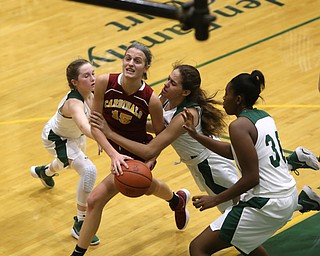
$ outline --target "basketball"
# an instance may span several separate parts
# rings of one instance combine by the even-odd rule
[[[118,176],[114,175],[114,181],[116,186],[121,193],[126,196],[131,197],[139,197],[145,194],[149,188],[152,182],[152,174],[150,170],[143,162],[136,160],[127,160],[126,162],[128,165],[128,169],[122,166],[123,175]]]

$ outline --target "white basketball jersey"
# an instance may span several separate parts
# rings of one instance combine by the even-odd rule
[[[278,133],[274,120],[269,114],[261,110],[256,109],[252,110],[246,110],[241,113],[240,116],[247,117],[255,125],[258,132],[258,137],[255,146],[258,157],[259,165],[259,174],[260,180],[258,185],[257,185],[245,194],[245,198],[249,199],[254,196],[267,197],[283,197],[292,194],[295,188],[296,183],[289,171],[286,163],[286,159],[283,153],[281,145],[279,140]],[[240,168],[234,149],[232,148],[233,155],[240,170]]]
[[[58,106],[58,109],[54,116],[48,121],[48,123],[54,133],[62,137],[69,138],[79,138],[82,134],[81,130],[79,128],[72,118],[65,117],[61,114],[60,109],[68,98],[76,98],[80,100],[84,103],[84,110],[87,117],[89,120],[91,110],[90,109],[90,108],[84,100],[80,93],[76,90],[71,90],[61,101]]]

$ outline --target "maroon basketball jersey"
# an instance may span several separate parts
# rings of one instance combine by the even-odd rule
[[[119,134],[127,138],[144,144],[148,142],[152,139],[152,136],[146,132],[146,124],[149,113],[149,103],[153,90],[150,86],[143,82],[139,90],[133,94],[127,95],[120,84],[122,74],[110,74],[107,89],[104,96],[104,100],[103,113],[104,117],[111,128],[113,130]],[[128,155],[136,159],[142,159],[125,150],[111,140],[109,140],[112,145],[119,153]]]

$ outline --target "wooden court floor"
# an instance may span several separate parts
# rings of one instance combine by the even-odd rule
[[[219,92],[217,97],[222,97],[224,88],[228,81],[237,74],[258,69],[264,73],[266,80],[266,88],[262,95],[264,99],[258,106],[271,114],[276,120],[283,148],[289,152],[301,145],[320,154],[319,133],[320,94],[317,89],[320,67],[320,0],[297,1],[293,0],[219,1],[210,1],[210,12],[218,17],[210,26],[209,39],[201,42],[196,40],[193,31],[179,32],[177,21],[139,13],[129,12],[61,0],[2,0],[0,12],[0,65],[1,69],[0,150],[1,161],[0,200],[0,256],[31,256],[70,255],[76,243],[69,233],[76,213],[75,194],[78,177],[74,170],[63,170],[56,179],[55,189],[47,190],[29,174],[30,166],[48,163],[52,160],[43,147],[41,140],[41,131],[47,120],[53,115],[60,100],[68,90],[65,75],[65,68],[74,59],[81,57],[92,60],[98,74],[121,71],[121,58],[125,47],[135,40],[148,44],[154,56],[148,81],[159,94],[175,60],[197,66],[202,76],[202,86],[209,93]],[[101,241],[100,245],[89,248],[87,255],[107,256],[188,256],[188,246],[191,240],[220,215],[216,208],[199,213],[189,202],[190,220],[187,230],[176,231],[173,214],[165,202],[153,197],[143,197],[132,200],[118,194],[105,209],[98,235]],[[180,160],[172,148],[168,147],[160,154],[154,175],[168,183],[173,190],[188,188],[193,196],[201,193],[183,164],[174,164]],[[97,166],[99,183],[108,172],[110,162],[106,154],[98,156],[96,142],[88,140],[87,154]],[[300,175],[295,177],[299,191],[305,185],[309,185],[320,194],[317,188],[320,184],[319,172],[306,169],[300,171]],[[304,220],[315,213],[302,214],[296,211],[293,219],[284,229]],[[237,250],[230,248],[216,255],[238,255]],[[301,233],[301,239],[308,239]]]

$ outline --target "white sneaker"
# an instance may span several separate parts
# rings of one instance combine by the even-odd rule
[[[292,167],[292,170],[295,170],[301,168],[310,168],[314,170],[319,170],[320,168],[319,164],[319,160],[313,152],[303,147],[298,147],[294,152],[287,157],[288,165],[289,163]]]

